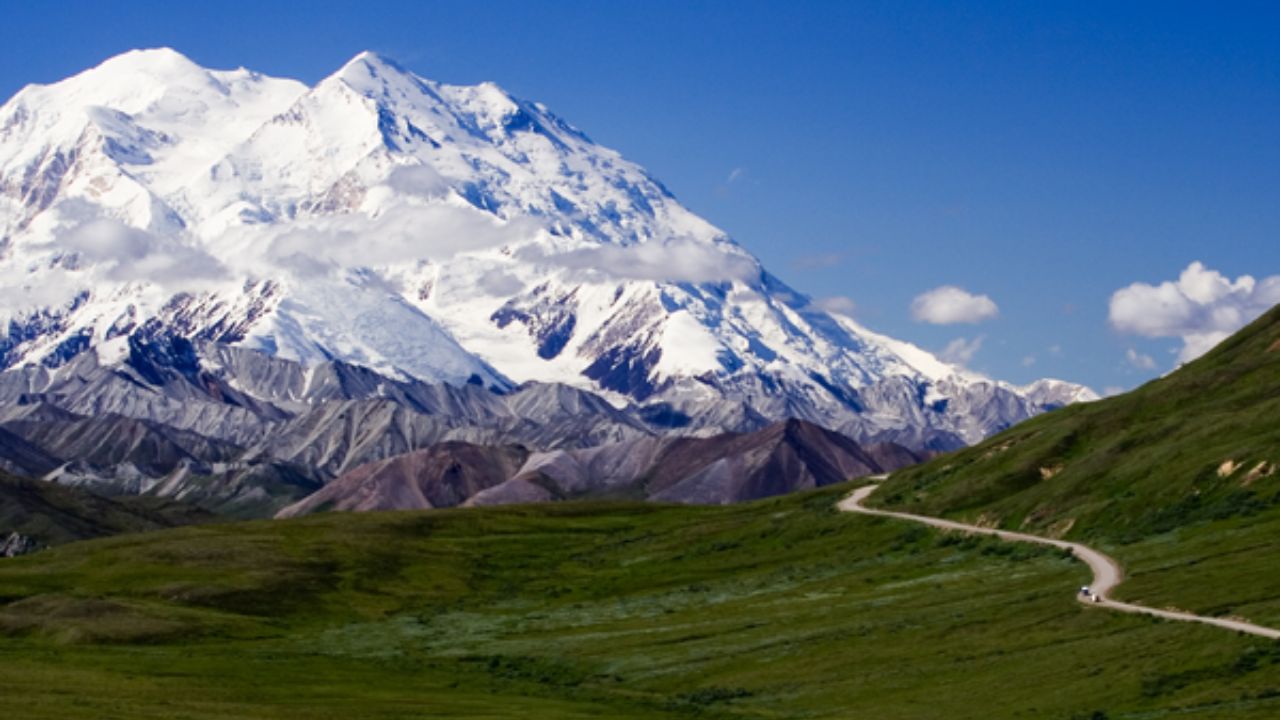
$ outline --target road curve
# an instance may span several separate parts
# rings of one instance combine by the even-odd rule
[[[1272,639],[1280,639],[1280,630],[1231,619],[1201,616],[1191,613],[1156,609],[1110,599],[1109,594],[1123,579],[1123,573],[1118,563],[1110,557],[1085,545],[1020,533],[976,526],[939,518],[868,508],[862,503],[878,486],[873,484],[858,488],[839,502],[836,507],[841,511],[906,520],[940,528],[994,536],[1002,540],[1043,544],[1071,551],[1075,557],[1085,562],[1092,570],[1094,578],[1089,588],[1101,598],[1100,602],[1094,603],[1079,595],[1078,599],[1090,605],[1124,612],[1150,615],[1170,620],[1201,623]]]

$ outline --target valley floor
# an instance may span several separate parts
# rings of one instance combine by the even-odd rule
[[[774,500],[723,508],[582,504],[417,513],[332,514],[291,521],[193,527],[68,545],[0,565],[0,716],[19,718],[576,718],[580,717],[833,718],[1267,718],[1280,716],[1280,643],[1214,629],[1082,608],[1063,588],[1088,582],[1088,568],[1055,550],[945,534],[896,521],[838,513],[833,506],[849,485]]]

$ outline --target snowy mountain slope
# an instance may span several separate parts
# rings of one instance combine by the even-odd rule
[[[0,366],[61,365],[89,347],[111,348],[126,334],[174,335],[243,346],[312,365],[337,358],[397,378],[508,388],[522,382],[562,383],[601,393],[617,405],[637,404],[671,430],[688,433],[759,429],[772,420],[795,416],[863,438],[938,448],[972,442],[1053,405],[1092,397],[1085,388],[1042,384],[1017,389],[949,366],[921,349],[870,332],[849,318],[824,312],[772,276],[722,232],[684,208],[649,174],[534,103],[515,98],[494,85],[450,86],[421,78],[386,59],[364,52],[312,88],[244,71],[205,71],[171,50],[130,52],[59,84],[26,88],[0,109],[0,298],[10,310],[8,338],[0,339]]]
[[[21,230],[33,225],[47,232],[58,216],[78,222],[104,217],[162,234],[180,233],[185,224],[185,210],[175,193],[307,88],[297,81],[268,78],[243,69],[226,72],[204,70],[173,50],[132,51],[52,86],[26,86],[0,110],[0,194],[8,201],[3,224],[6,240],[22,238]],[[53,209],[51,217],[36,218]]]

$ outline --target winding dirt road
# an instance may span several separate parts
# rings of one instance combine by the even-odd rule
[[[943,519],[904,513],[867,508],[862,503],[878,486],[873,484],[859,488],[838,503],[837,508],[842,511],[906,520],[944,529],[994,536],[1002,540],[1042,544],[1068,550],[1091,568],[1094,578],[1089,588],[1101,598],[1097,603],[1081,595],[1076,595],[1080,601],[1095,606],[1124,612],[1150,615],[1170,620],[1201,623],[1273,639],[1280,639],[1280,630],[1235,620],[1202,616],[1184,612],[1163,610],[1113,600],[1109,598],[1109,592],[1121,582],[1123,574],[1119,564],[1107,555],[1082,544],[1052,539],[1021,533],[980,527]]]

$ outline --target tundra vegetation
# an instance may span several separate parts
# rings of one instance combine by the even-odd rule
[[[419,512],[322,514],[294,520],[203,525],[78,542],[0,563],[0,714],[21,718],[658,717],[1112,717],[1275,717],[1280,710],[1280,649],[1275,643],[1207,627],[1161,622],[1082,607],[1073,592],[1089,578],[1087,568],[1054,550],[944,533],[896,521],[837,513],[833,507],[849,484],[743,505],[717,507],[584,503]]]

